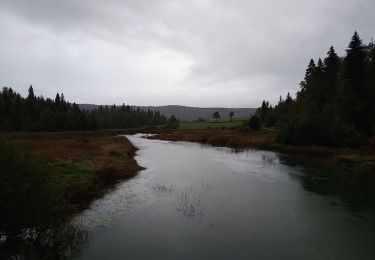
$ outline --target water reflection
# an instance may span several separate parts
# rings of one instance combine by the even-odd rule
[[[262,161],[264,167],[274,167],[287,166],[291,168],[286,171],[290,177],[300,182],[305,190],[324,196],[334,196],[332,204],[339,206],[346,206],[349,210],[357,212],[363,210],[368,210],[375,211],[375,202],[374,189],[370,185],[366,176],[340,168],[325,162],[320,159],[301,156],[292,156],[284,155],[273,152],[261,151],[253,149],[240,148],[215,147],[207,145],[201,145],[207,149],[212,149],[224,154],[231,154],[243,157],[247,159],[254,157],[254,153],[260,153]]]
[[[292,177],[299,179],[304,189],[308,191],[316,193],[323,196],[329,196],[334,197],[335,201],[339,200],[339,202],[332,203],[341,206],[343,205],[352,211],[370,210],[375,212],[375,203],[374,192],[371,188],[370,184],[367,180],[366,176],[353,172],[351,172],[339,167],[335,167],[318,159],[302,157],[289,156],[283,155],[281,161],[282,164],[290,166],[294,168],[298,168],[298,174],[291,173]]]
[[[99,228],[92,228],[93,233],[90,245],[83,250],[82,259],[233,259],[370,259],[374,252],[372,242],[375,238],[373,214],[360,219],[345,207],[340,206],[345,199],[340,196],[355,197],[356,191],[346,189],[335,179],[331,169],[325,170],[320,162],[310,159],[306,162],[297,157],[290,157],[267,151],[222,148],[182,142],[174,143],[140,138],[132,135],[129,139],[140,149],[137,156],[138,163],[146,169],[135,178],[121,185],[92,208],[90,215],[91,219],[108,217],[108,224]],[[122,213],[112,218],[112,208],[122,208]],[[119,200],[119,194],[133,194],[135,201],[125,195]]]
[[[82,248],[88,243],[88,232],[83,226],[76,223],[55,221],[51,219],[51,222],[40,226],[25,229],[15,235],[9,234],[2,234],[0,237],[0,259],[74,259],[78,257]]]
[[[264,164],[264,165],[269,166],[273,166],[279,163],[279,158],[278,154],[272,153],[273,154],[266,153],[264,154],[262,154],[262,160]]]

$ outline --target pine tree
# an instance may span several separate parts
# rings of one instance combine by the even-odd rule
[[[364,84],[365,80],[365,76],[366,54],[364,46],[357,32],[355,32],[346,51],[347,55],[345,59],[344,79],[345,81],[343,87],[343,96],[341,97],[343,101],[342,105],[343,105],[344,116],[348,122],[353,122],[355,128],[363,134],[368,135],[371,127],[368,119],[370,110],[368,102],[365,102],[369,94],[367,92]]]
[[[28,120],[26,128],[34,131],[37,129],[37,117],[38,119],[36,104],[36,99],[32,85],[31,84],[28,90],[28,95],[26,99],[26,112]]]
[[[334,81],[338,79],[339,75],[340,67],[340,59],[336,53],[333,46],[332,45],[327,53],[327,57],[324,59],[325,75],[330,81]]]
[[[55,99],[55,103],[57,107],[61,105],[60,104],[61,99],[59,93],[57,93]]]
[[[359,91],[361,91],[363,87],[364,76],[365,64],[366,55],[364,46],[357,32],[355,32],[348,47],[347,51],[347,55],[345,59],[345,66],[344,75],[345,79],[350,79],[352,87]]]
[[[320,58],[316,64],[311,58],[304,79],[300,84],[301,88],[294,102],[288,93],[285,101],[281,97],[277,106],[267,113],[276,117],[276,126],[279,131],[278,140],[287,144],[350,146],[364,145],[366,140],[375,135],[375,52],[374,43],[364,46],[357,32],[355,32],[348,46],[345,57],[340,58],[331,45],[324,62]],[[257,115],[261,117],[265,104],[264,100],[261,107],[257,111]]]
[[[325,72],[324,73],[325,89],[324,102],[331,104],[335,101],[336,100],[334,100],[337,94],[338,83],[340,70],[341,68],[341,63],[340,59],[336,53],[333,46],[332,45],[327,53],[327,57],[324,60],[324,68]]]

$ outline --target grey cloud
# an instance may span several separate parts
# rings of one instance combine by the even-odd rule
[[[22,0],[0,1],[0,11],[7,20],[0,21],[0,28],[6,26],[6,30],[0,34],[5,61],[0,61],[0,72],[9,84],[23,84],[24,80],[16,80],[18,76],[29,77],[41,84],[41,88],[51,92],[61,88],[72,93],[72,99],[85,102],[77,88],[90,93],[91,102],[110,102],[110,95],[105,99],[101,93],[105,83],[117,102],[124,96],[133,99],[130,103],[150,104],[154,102],[193,105],[257,106],[264,97],[275,101],[280,94],[296,91],[309,59],[323,56],[332,43],[342,55],[352,34],[357,29],[365,41],[369,41],[373,32],[375,2],[371,0],[331,1],[320,0],[256,1],[242,0],[232,1],[194,0],[190,1],[162,0],[145,1],[129,0],[123,1],[75,0],[59,1],[37,0],[32,1]],[[15,56],[19,53],[27,56],[36,66],[31,68],[21,63],[22,57],[10,57],[10,53]],[[20,34],[32,37],[41,36],[42,43],[33,38],[29,44],[20,42]],[[228,102],[226,87],[238,91],[238,100],[233,98]],[[214,89],[217,97],[206,104],[200,96],[210,94]],[[153,71],[162,66],[166,66],[159,74]],[[153,62],[151,56],[158,60],[154,65],[143,64]],[[153,97],[146,97],[151,90]],[[10,46],[3,42],[11,40]],[[15,48],[26,48],[20,52]],[[55,89],[50,86],[55,81]],[[49,51],[41,50],[41,46]]]

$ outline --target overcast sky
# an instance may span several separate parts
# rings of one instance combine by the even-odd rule
[[[296,93],[310,58],[324,57],[330,45],[334,45],[339,55],[343,55],[353,32],[357,30],[365,43],[369,42],[374,35],[375,15],[375,0],[270,0],[266,1],[242,0],[78,0],[0,0],[0,85],[9,86],[25,95],[30,84],[34,86],[36,94],[42,94],[46,97],[54,97],[57,92],[63,92],[67,100],[81,103],[151,105],[177,104],[194,106],[257,107],[264,98],[275,103],[280,94]]]

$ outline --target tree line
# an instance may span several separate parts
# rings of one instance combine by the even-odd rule
[[[293,99],[289,92],[284,100],[281,96],[277,105],[271,106],[269,102],[263,101],[261,107],[258,108],[255,116],[264,127],[276,127],[278,131],[278,140],[284,144],[307,145],[352,146],[364,145],[374,137],[375,131],[375,48],[374,43],[364,44],[356,31],[349,44],[344,57],[339,57],[332,45],[323,61],[320,57],[316,62],[312,58],[307,68],[304,79],[300,84],[300,89]]]
[[[79,130],[91,130],[113,128],[134,128],[146,126],[151,126],[164,125],[167,127],[178,127],[178,120],[173,116],[168,119],[157,111],[145,110],[136,109],[127,105],[118,106],[114,105],[110,106],[101,106],[92,110],[86,110],[82,109],[75,103],[70,103],[65,100],[64,94],[57,93],[54,100],[40,96],[36,96],[31,85],[28,90],[28,94],[26,98],[23,97],[18,93],[12,90],[12,88],[4,87],[0,93],[0,130],[7,131],[56,131]]]

